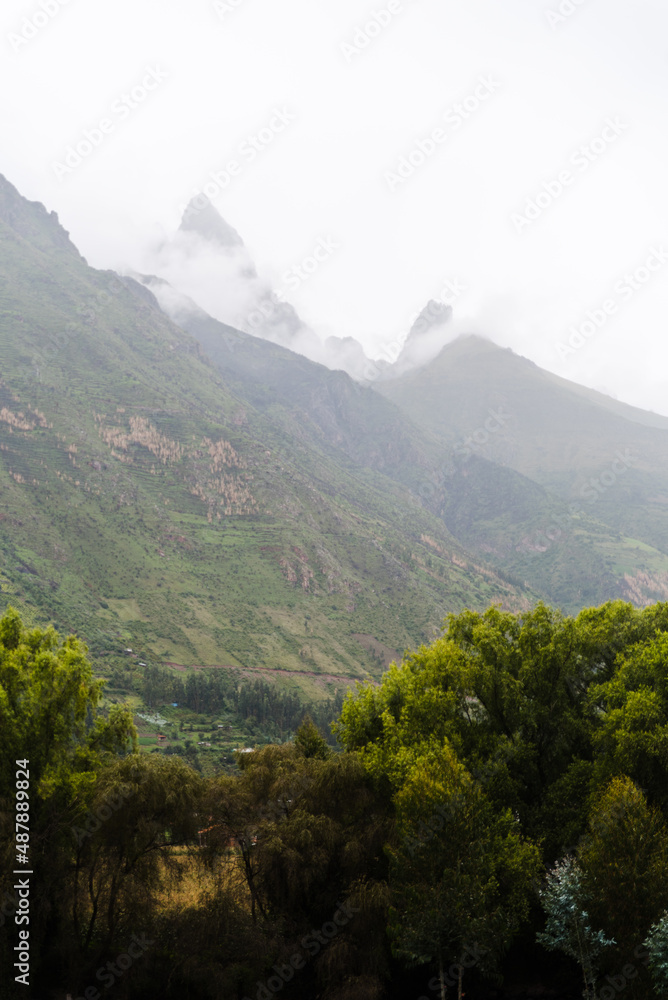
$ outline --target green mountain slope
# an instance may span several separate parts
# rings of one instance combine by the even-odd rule
[[[227,386],[283,429],[296,447],[332,458],[350,468],[374,470],[406,484],[417,492],[424,479],[442,460],[442,445],[438,438],[415,425],[398,407],[353,380],[342,371],[333,371],[277,344],[243,333],[217,321],[193,306],[193,311],[181,318],[180,325],[195,337],[204,353],[216,363]]]
[[[320,678],[335,683],[381,671],[378,643],[397,653],[430,637],[447,611],[499,600],[512,607],[527,606],[532,596],[468,554],[443,525],[400,480],[377,470],[410,463],[411,438],[372,432],[358,457],[352,455],[358,443],[352,430],[347,452],[331,445],[323,425],[321,447],[303,429],[300,413],[277,412],[259,387],[254,398],[239,393],[230,372],[226,378],[190,335],[164,317],[151,293],[136,282],[89,268],[56,221],[41,205],[26,202],[5,179],[0,179],[0,601],[17,603],[35,617],[79,630],[97,653],[128,646],[168,662],[239,666],[249,670],[286,669],[309,692]],[[343,395],[359,392],[348,377]],[[383,414],[395,409],[381,400]]]
[[[574,516],[564,499],[516,471],[476,456],[477,444],[471,449],[446,444],[441,427],[419,429],[403,412],[372,390],[355,384],[341,372],[333,372],[270,342],[245,335],[208,317],[191,302],[182,299],[176,312],[180,323],[197,338],[204,352],[216,362],[227,384],[287,430],[294,442],[307,442],[303,458],[315,451],[373,468],[408,486],[422,505],[439,517],[466,549],[477,554],[477,559],[492,563],[505,578],[570,611],[620,597],[642,603],[666,594],[668,562],[665,554],[624,536],[619,530],[596,519],[596,511],[583,504]],[[506,428],[506,412],[497,406],[498,421],[483,413],[482,437],[489,439]],[[161,283],[154,279],[143,279],[160,294]],[[476,398],[474,381],[465,402]],[[432,410],[440,415],[439,405],[432,399]],[[165,299],[175,305],[172,292]]]
[[[452,469],[475,458],[488,459],[524,475],[576,510],[551,532],[561,529],[561,541],[579,538],[583,518],[590,518],[613,535],[604,543],[605,561],[629,598],[640,602],[668,595],[665,559],[668,548],[668,418],[631,407],[544,371],[531,362],[476,336],[454,340],[431,364],[396,379],[375,385],[377,391],[397,404],[426,431],[440,438]],[[545,533],[547,526],[532,525],[529,536],[536,531]],[[621,536],[621,550],[615,551],[614,536]],[[555,540],[548,540],[547,548],[554,557]],[[544,559],[546,579],[550,578],[549,559]],[[456,532],[455,524],[446,517],[446,523]],[[531,581],[540,586],[538,576]]]
[[[601,460],[603,448],[636,448],[640,462],[651,468],[666,455],[668,418],[624,404],[543,370],[530,361],[477,336],[463,336],[446,346],[430,364],[402,376],[375,384],[377,391],[403,408],[423,427],[429,427],[450,443],[462,442],[483,425],[491,409],[502,408],[504,421],[501,433],[491,433],[485,445],[474,445],[474,450],[496,461],[502,461],[526,475],[543,474],[546,480],[563,473],[589,469]]]

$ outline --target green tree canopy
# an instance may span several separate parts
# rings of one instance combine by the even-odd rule
[[[590,831],[578,850],[578,859],[582,874],[582,886],[593,924],[616,942],[609,952],[607,964],[611,970],[636,961],[638,949],[654,923],[660,919],[668,903],[668,827],[659,810],[649,805],[641,790],[627,777],[614,778],[591,812]],[[631,996],[643,996],[647,988],[642,975],[629,991]]]
[[[409,655],[400,666],[392,665],[378,688],[367,683],[346,699],[336,731],[346,749],[359,751],[371,771],[395,787],[402,782],[406,748],[414,749],[434,738],[440,744],[447,740],[459,759],[482,784],[491,801],[518,814],[525,833],[534,840],[544,840],[547,859],[554,860],[585,830],[589,798],[611,774],[594,770],[599,741],[607,738],[606,753],[614,756],[614,733],[618,731],[617,717],[605,713],[615,710],[614,696],[627,699],[626,679],[616,680],[618,667],[626,652],[641,642],[668,642],[663,630],[668,628],[668,605],[658,605],[641,612],[622,602],[613,602],[596,609],[586,609],[573,619],[539,603],[533,610],[514,615],[494,607],[481,614],[469,610],[449,617],[443,637]],[[628,754],[619,758],[620,768],[631,763]],[[656,732],[656,755],[664,734]],[[647,718],[658,719],[656,707]]]
[[[395,798],[398,843],[388,845],[392,905],[390,927],[395,952],[411,962],[437,961],[443,995],[447,969],[453,973],[461,999],[464,968],[477,964],[481,970],[492,971],[528,912],[531,889],[540,867],[539,849],[523,840],[510,810],[499,813],[446,744],[416,758]]]
[[[37,984],[56,936],[72,849],[72,828],[77,816],[94,797],[96,782],[104,767],[136,746],[136,733],[129,710],[114,706],[105,718],[98,710],[103,682],[94,679],[85,644],[72,635],[62,642],[54,629],[26,629],[16,611],[10,607],[0,620],[0,846],[0,894],[7,894],[11,886],[13,832],[16,761],[27,761],[25,769],[29,772],[30,862],[34,872],[30,885],[34,897],[41,900],[30,926],[36,960],[35,975]]]

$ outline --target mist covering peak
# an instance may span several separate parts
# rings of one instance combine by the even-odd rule
[[[352,378],[362,382],[377,378],[392,379],[433,360],[452,337],[452,328],[446,328],[452,318],[452,307],[443,301],[430,300],[413,322],[396,359],[370,361],[359,341],[347,335],[322,337],[300,315],[283,290],[276,293],[270,275],[259,273],[249,250],[237,230],[225,220],[207,196],[202,193],[189,200],[178,230],[149,254],[142,269],[162,278],[171,288],[163,286],[159,297],[163,309],[176,321],[182,320],[189,307],[202,310],[218,321],[242,331],[278,344],[332,369],[346,371]]]
[[[237,231],[223,218],[207,196],[203,194],[199,194],[191,199],[184,212],[179,229],[182,232],[192,232],[211,243],[227,248],[243,247],[243,241]]]

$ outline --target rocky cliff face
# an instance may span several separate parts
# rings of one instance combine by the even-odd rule
[[[48,212],[41,203],[28,201],[21,196],[17,190],[4,176],[0,174],[0,218],[17,236],[30,242],[33,246],[43,250],[66,250],[78,258],[83,259],[70,239],[69,235],[61,225],[55,212]]]

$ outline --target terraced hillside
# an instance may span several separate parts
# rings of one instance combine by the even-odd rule
[[[446,429],[435,415],[429,428],[377,392],[276,345],[221,325],[193,307],[174,325],[160,309],[151,291],[138,282],[89,268],[57,221],[41,205],[26,202],[4,178],[0,182],[0,605],[13,601],[31,621],[53,620],[63,629],[76,629],[98,654],[139,648],[152,663],[238,667],[300,686],[308,698],[369,674],[378,676],[390,658],[433,637],[447,612],[487,606],[492,600],[518,610],[540,597],[569,611],[619,596],[642,604],[668,594],[668,558],[660,543],[601,517],[603,505],[570,511],[567,496],[550,481],[537,482],[478,444],[461,455],[467,424],[482,406],[502,405],[492,381],[467,385]],[[456,378],[444,398],[430,397],[434,413],[451,412]],[[509,440],[504,426],[493,442]]]
[[[350,678],[381,672],[377,644],[399,653],[430,637],[447,611],[500,600],[513,608],[527,605],[533,596],[468,555],[443,525],[402,482],[330,448],[314,448],[309,436],[273,417],[271,408],[241,396],[190,335],[166,319],[149,291],[133,281],[89,268],[52,213],[23,199],[4,178],[0,182],[0,553],[2,604],[12,601],[35,620],[51,620],[84,636],[95,652],[138,646],[157,660],[288,670],[307,692],[317,690],[319,674]]]

